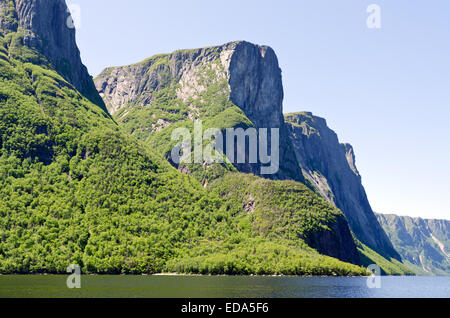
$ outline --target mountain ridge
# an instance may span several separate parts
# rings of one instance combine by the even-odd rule
[[[346,221],[341,212],[300,183],[268,180],[240,173],[229,173],[215,178],[220,183],[204,185],[193,177],[180,173],[152,148],[125,133],[103,109],[89,100],[89,94],[78,91],[67,75],[56,67],[50,50],[24,42],[22,31],[12,32],[9,28],[20,23],[5,19],[5,5],[14,4],[14,11],[19,2],[0,0],[0,24],[4,28],[0,38],[0,273],[66,273],[68,264],[79,264],[83,273],[112,274],[151,274],[163,272],[206,274],[273,274],[296,275],[367,275],[366,270],[360,266],[356,248]],[[65,19],[67,15],[64,1],[32,0],[26,18],[57,21],[48,27],[56,30],[67,27]],[[321,232],[336,239],[332,242],[323,242],[315,236]],[[238,121],[245,119],[244,114],[233,107],[232,112]],[[221,192],[226,185],[230,190],[225,194]],[[346,260],[341,261],[324,253]],[[70,45],[76,45],[72,36]],[[220,100],[220,94],[211,98]],[[287,220],[280,224],[277,219]]]
[[[419,274],[424,275],[443,275],[450,276],[450,240],[448,236],[450,229],[450,221],[446,220],[432,219],[426,219],[418,217],[398,216],[394,214],[377,214],[380,223],[388,234],[395,247],[409,266]]]
[[[248,127],[248,125],[258,128],[279,128],[282,153],[280,157],[281,171],[274,179],[292,179],[305,183],[314,190],[343,211],[349,221],[352,230],[362,242],[386,257],[401,260],[399,255],[392,246],[372,211],[355,164],[355,157],[353,149],[350,145],[340,145],[336,136],[328,145],[335,149],[341,163],[339,167],[334,167],[335,173],[340,174],[343,183],[350,182],[349,194],[342,190],[337,181],[333,182],[333,190],[328,186],[330,193],[337,197],[337,203],[321,190],[319,184],[311,177],[311,173],[319,173],[323,179],[333,180],[334,176],[327,175],[318,167],[310,166],[302,157],[306,156],[309,161],[321,157],[313,152],[303,155],[303,143],[308,142],[309,132],[305,131],[306,135],[293,124],[289,116],[283,114],[283,89],[281,72],[275,52],[270,47],[257,45],[244,41],[236,41],[219,46],[188,50],[179,50],[170,54],[156,55],[138,63],[125,66],[108,68],[95,78],[95,84],[101,96],[105,99],[108,109],[113,110],[114,117],[125,130],[157,149],[162,137],[165,145],[170,144],[169,138],[172,127],[189,126],[191,121],[195,119],[209,120],[208,128]],[[256,168],[244,165],[234,165],[238,171],[259,175]],[[220,101],[209,99],[208,90],[216,85],[215,96],[222,96]],[[222,115],[232,109],[245,115],[234,116],[232,121],[224,119],[231,118],[230,114]],[[328,152],[328,156],[323,161],[332,168],[334,162],[333,155]],[[200,181],[205,183],[219,173],[206,176],[200,172]],[[170,152],[170,146],[160,150],[164,156]],[[169,99],[173,101],[169,108],[161,103]],[[192,174],[191,168],[177,167],[181,170]],[[325,124],[326,130],[329,135],[335,134]],[[219,110],[211,116],[208,112],[215,109]],[[316,140],[319,144],[324,142],[320,138]],[[224,105],[216,108],[215,103]],[[208,103],[199,102],[207,99]]]
[[[304,181],[300,170],[292,153],[285,128],[282,110],[283,91],[280,68],[274,51],[269,47],[256,45],[243,41],[228,43],[220,46],[186,50],[178,50],[170,54],[156,55],[141,62],[130,65],[105,69],[94,81],[100,94],[105,100],[108,108],[120,124],[132,134],[136,134],[138,138],[148,140],[156,132],[173,129],[174,124],[197,119],[210,121],[214,128],[248,127],[249,122],[256,128],[279,128],[281,137],[280,171],[271,177],[275,179],[289,179]],[[239,171],[257,174],[261,165],[237,164]],[[170,108],[159,104],[159,100],[170,100]],[[233,122],[229,127],[225,127],[224,122]],[[171,140],[164,140],[168,145]]]

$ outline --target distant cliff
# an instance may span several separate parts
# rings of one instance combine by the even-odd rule
[[[392,215],[377,214],[378,219],[388,235],[396,249],[411,268],[421,275],[443,275],[450,276],[450,221],[446,220],[431,220]]]

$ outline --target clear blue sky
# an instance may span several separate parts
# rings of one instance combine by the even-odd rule
[[[376,211],[429,218],[450,218],[450,0],[369,0],[311,0],[305,1],[231,0],[223,1],[199,0],[195,1],[111,0],[68,0],[68,4],[78,4],[81,9],[81,28],[76,35],[83,59],[92,74],[97,75],[104,67],[134,63],[155,54],[171,52],[177,49],[202,47],[240,40],[269,45],[277,52],[283,72],[285,95],[285,112],[309,111],[328,120],[329,126],[337,132],[341,141],[354,144],[358,166],[372,206]],[[378,30],[366,28],[367,6],[372,3],[380,5],[382,10],[382,28]]]

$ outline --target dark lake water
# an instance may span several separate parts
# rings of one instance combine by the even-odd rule
[[[293,277],[214,277],[180,276],[81,276],[81,289],[68,289],[66,283],[67,276],[37,276],[0,276],[0,297],[41,298],[39,297],[60,298],[70,297],[117,298],[125,297],[130,298],[408,298],[412,297],[425,298],[450,298],[450,277],[381,277],[381,288],[367,288],[367,278],[329,277],[313,277],[309,278]]]

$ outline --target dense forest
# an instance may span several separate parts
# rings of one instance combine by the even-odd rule
[[[387,260],[358,242],[351,234],[343,213],[304,185],[293,181],[273,181],[238,172],[233,166],[190,167],[190,174],[182,174],[166,160],[167,149],[174,145],[169,143],[170,129],[152,135],[141,128],[144,122],[153,120],[138,108],[129,115],[134,121],[116,121],[105,111],[105,107],[91,102],[100,98],[82,94],[64,74],[69,74],[70,62],[56,66],[43,51],[29,45],[30,31],[20,27],[11,1],[0,1],[0,26],[8,25],[0,33],[0,273],[65,273],[69,264],[79,264],[83,273],[112,274],[150,274],[166,272],[204,274],[362,275],[368,275],[363,266],[377,261],[389,275],[409,273],[402,264]],[[222,80],[211,84],[196,107],[206,121],[205,127],[251,126],[249,119],[221,94],[227,84]],[[154,109],[160,110],[164,120],[175,122],[187,114],[187,108],[173,97],[173,86],[161,91],[167,98],[160,98]],[[342,236],[350,243],[348,255],[338,254],[344,249]],[[160,56],[156,67],[163,65],[164,56]],[[204,81],[209,81],[212,74],[206,71]],[[353,256],[352,263],[338,259],[348,259]]]
[[[63,273],[71,262],[80,264],[85,273],[153,273],[164,272],[228,274],[290,274],[357,275],[366,274],[364,269],[320,254],[305,243],[309,234],[316,227],[325,228],[333,215],[340,213],[306,188],[299,195],[328,207],[324,212],[314,203],[295,212],[300,216],[292,221],[298,225],[293,240],[285,229],[260,230],[265,226],[246,212],[240,199],[224,198],[218,190],[207,191],[198,181],[175,170],[163,158],[153,154],[132,137],[122,133],[115,122],[99,107],[91,103],[43,61],[44,57],[22,45],[21,33],[0,36],[0,269],[0,273]],[[300,218],[302,212],[309,217]]]

